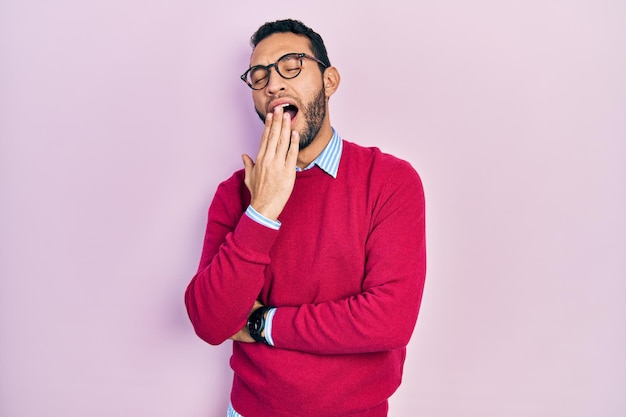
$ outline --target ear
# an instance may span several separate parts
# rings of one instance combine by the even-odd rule
[[[338,88],[340,81],[340,75],[336,67],[331,66],[331,67],[326,68],[323,74],[324,89],[325,91],[326,97],[332,96]]]

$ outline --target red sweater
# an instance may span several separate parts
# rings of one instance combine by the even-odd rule
[[[189,285],[185,297],[188,313],[197,334],[210,344],[221,344],[244,326],[256,298],[266,305],[276,307],[272,333],[275,346],[234,342],[231,361],[234,377],[231,400],[235,409],[245,417],[386,416],[387,400],[400,384],[406,348],[417,319],[425,277],[425,256],[424,197],[420,177],[408,163],[373,148],[366,148],[345,141],[336,180],[317,167],[297,173],[294,190],[279,219],[282,224],[278,231],[260,225],[244,214],[250,200],[242,169],[220,185],[210,207],[205,240],[198,272]]]

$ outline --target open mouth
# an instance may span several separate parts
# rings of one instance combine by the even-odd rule
[[[292,122],[294,120],[298,112],[298,108],[295,106],[291,104],[286,104],[282,106],[284,112],[289,114],[291,118]]]

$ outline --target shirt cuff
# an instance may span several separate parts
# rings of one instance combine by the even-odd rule
[[[268,310],[266,319],[265,324],[265,338],[269,346],[274,346],[274,344],[272,336],[272,323],[276,310],[276,308],[271,308],[273,309]]]
[[[277,221],[272,220],[264,216],[257,211],[251,206],[249,205],[245,212],[248,217],[260,224],[270,228],[274,230],[279,230],[281,223]]]

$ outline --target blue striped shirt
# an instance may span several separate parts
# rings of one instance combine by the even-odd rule
[[[343,144],[341,139],[333,127],[333,136],[327,145],[313,162],[303,169],[296,167],[296,171],[304,171],[317,166],[336,179],[342,152]],[[249,205],[245,212],[250,218],[259,223],[278,231],[280,227],[280,222],[269,219],[258,212]],[[269,310],[266,320],[265,337],[270,346],[274,345],[272,337],[272,323],[276,308]],[[244,417],[235,411],[230,403],[227,412],[227,417]]]
[[[243,417],[243,416],[236,412],[232,406],[232,404],[229,404],[227,411],[227,417]]]

